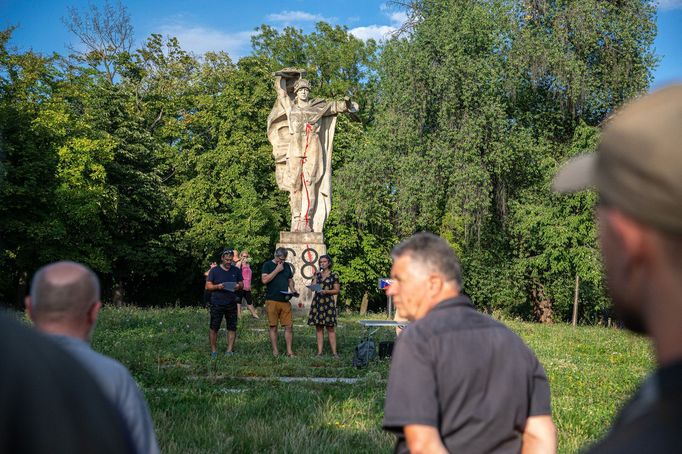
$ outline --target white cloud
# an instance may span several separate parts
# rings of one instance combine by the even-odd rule
[[[398,29],[396,27],[388,25],[370,25],[368,26],[356,27],[349,30],[352,35],[366,42],[369,39],[373,39],[376,41],[383,41],[396,31]]]
[[[369,39],[373,39],[377,41],[382,41],[388,39],[393,34],[407,21],[408,17],[406,13],[401,11],[390,11],[386,5],[382,4],[380,7],[381,12],[389,19],[390,25],[385,25],[375,24],[366,26],[356,27],[349,30],[350,33],[356,37],[365,41]]]
[[[330,18],[326,18],[321,15],[317,14],[312,14],[307,12],[301,11],[286,11],[286,10],[279,13],[275,13],[267,15],[267,20],[274,22],[281,22],[287,24],[298,22],[315,22],[324,21],[329,22],[334,21]]]
[[[656,2],[661,10],[665,10],[682,9],[682,0],[659,0]]]
[[[397,24],[401,25],[407,21],[408,17],[406,12],[395,12],[388,14],[388,16],[392,24]]]
[[[201,56],[209,51],[224,51],[228,53],[232,60],[236,62],[240,58],[250,53],[250,38],[256,31],[241,31],[230,33],[202,26],[189,26],[178,24],[167,24],[160,27],[160,32],[164,35],[173,36],[177,38],[182,48]]]

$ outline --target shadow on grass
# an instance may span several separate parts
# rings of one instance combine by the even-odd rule
[[[380,430],[384,392],[383,387],[371,386],[326,385],[268,382],[252,383],[246,388],[237,388],[243,392],[227,392],[216,383],[202,382],[196,384],[192,392],[163,392],[151,390],[147,392],[164,452],[297,452],[391,452],[394,437]]]

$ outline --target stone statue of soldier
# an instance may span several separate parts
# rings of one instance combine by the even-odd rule
[[[342,101],[328,101],[321,99],[310,100],[310,82],[304,78],[305,71],[294,69],[285,69],[275,73],[275,87],[278,97],[268,118],[268,137],[273,147],[273,154],[276,164],[276,180],[280,189],[288,191],[291,213],[291,232],[321,232],[331,207],[331,157],[336,118],[336,114],[346,112],[353,114],[359,110],[357,104],[346,99]]]

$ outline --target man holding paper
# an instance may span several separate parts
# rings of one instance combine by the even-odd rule
[[[205,286],[206,290],[211,292],[210,313],[210,323],[209,338],[212,358],[217,358],[217,336],[223,317],[225,317],[227,333],[227,348],[226,355],[232,355],[236,333],[238,316],[237,307],[237,292],[243,288],[242,272],[232,264],[233,251],[229,249],[224,249],[221,255],[221,265],[211,269],[208,274]]]
[[[293,322],[291,305],[289,301],[292,296],[299,296],[296,292],[291,265],[286,262],[288,254],[286,248],[278,247],[275,252],[273,260],[265,262],[262,268],[261,282],[266,285],[266,300],[265,304],[269,323],[269,333],[274,357],[279,355],[277,343],[278,333],[278,321],[285,330],[284,334],[288,357],[295,356],[292,349],[293,339]]]

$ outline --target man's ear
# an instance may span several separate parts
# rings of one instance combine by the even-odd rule
[[[646,234],[647,228],[643,226],[638,222],[619,211],[620,210],[608,209],[605,214],[613,234],[615,234],[620,245],[624,250],[628,257],[638,260],[646,253],[646,246],[647,238]]]
[[[442,290],[444,283],[443,277],[438,274],[431,274],[427,280],[428,289],[427,290],[429,295],[435,295],[439,294]]]
[[[98,314],[101,308],[102,304],[100,301],[98,301],[92,305],[88,311],[87,315],[89,323],[93,324],[97,321]]]
[[[30,295],[25,297],[25,302],[24,300],[25,306],[25,311],[26,313],[33,322],[35,322],[34,317],[32,305],[32,301]]]

